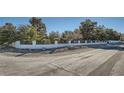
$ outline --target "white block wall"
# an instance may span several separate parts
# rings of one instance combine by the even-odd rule
[[[82,45],[101,45],[99,44],[103,45],[101,44],[107,44],[107,42],[98,42],[92,43],[94,42],[89,43],[85,42],[86,43],[80,43],[80,41],[77,42],[79,43],[71,43],[71,41],[68,42],[68,44],[58,44],[58,43],[56,40],[54,44],[36,44],[36,41],[32,41],[32,44],[30,45],[24,44],[20,44],[20,41],[16,41],[15,44],[15,48],[24,49],[48,49],[55,48],[68,47],[73,46],[71,47],[80,45],[84,46]],[[118,43],[121,41],[108,41],[111,43]]]

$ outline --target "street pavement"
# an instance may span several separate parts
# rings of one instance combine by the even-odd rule
[[[5,55],[2,53],[0,53],[0,75],[3,76],[117,76],[124,75],[124,54],[123,45],[112,45],[110,46],[106,46],[103,48],[98,48],[100,47],[94,48],[85,48],[73,50],[70,50],[68,51],[42,55],[38,54],[38,55],[39,56],[30,54],[30,56],[27,55],[29,54],[22,56],[9,56]]]

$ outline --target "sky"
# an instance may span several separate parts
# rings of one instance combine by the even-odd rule
[[[123,33],[124,33],[124,17],[40,17],[42,18],[42,22],[45,23],[45,24],[47,28],[47,32],[56,31],[62,32],[66,30],[72,31],[77,28],[79,28],[81,20],[82,21],[86,21],[84,20],[89,19],[93,21],[97,21],[98,25],[104,25],[105,27],[112,28],[117,31]],[[24,24],[24,25],[29,24],[29,21],[30,17],[0,17],[0,26],[6,24],[4,23],[8,23],[8,22],[13,24],[17,27]]]

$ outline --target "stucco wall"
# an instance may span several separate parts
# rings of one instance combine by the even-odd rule
[[[20,41],[16,41],[15,44],[15,48],[24,49],[48,49],[55,48],[68,47],[72,47],[70,46],[74,47],[72,46],[85,45],[94,45],[107,44],[107,42],[102,42],[98,41],[100,42],[90,43],[85,43],[87,42],[83,43],[79,43],[81,42],[75,43],[70,43],[70,42],[67,44],[58,44],[56,41],[55,44],[36,44],[36,41],[32,41],[32,45],[22,44],[20,44]],[[118,43],[121,41],[111,41],[113,40],[109,41],[111,43]]]

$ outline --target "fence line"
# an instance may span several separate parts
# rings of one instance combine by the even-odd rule
[[[99,41],[92,42],[92,41],[89,43],[88,44],[86,40],[85,43],[80,43],[80,41],[77,42],[79,43],[71,43],[71,41],[67,41],[69,42],[66,44],[58,44],[58,43],[56,40],[54,44],[36,44],[36,41],[32,41],[32,44],[21,44],[20,41],[16,41],[15,44],[15,48],[24,49],[48,49],[57,48],[68,47],[81,46],[85,45],[83,46],[88,45],[104,45],[108,43],[108,42],[111,43],[119,43],[122,41],[116,41],[110,40],[106,42],[105,41],[101,41],[97,42]]]

